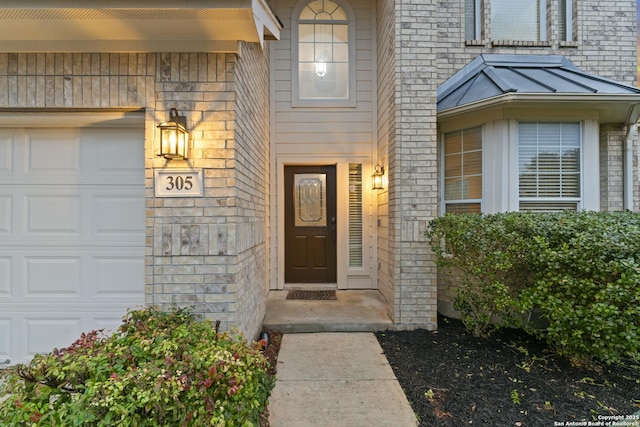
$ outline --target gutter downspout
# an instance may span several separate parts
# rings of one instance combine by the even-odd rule
[[[638,136],[638,124],[633,122],[628,128],[624,144],[624,166],[623,177],[624,181],[623,198],[624,202],[623,206],[625,210],[634,210],[634,201],[633,197],[634,193],[633,172],[633,140]]]

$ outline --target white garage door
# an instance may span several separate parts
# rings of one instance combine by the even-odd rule
[[[128,308],[143,305],[144,279],[144,156],[143,128],[14,128],[0,127],[0,364],[8,359],[13,363],[26,361],[35,354],[70,345],[83,331],[103,328],[107,330],[115,329]]]

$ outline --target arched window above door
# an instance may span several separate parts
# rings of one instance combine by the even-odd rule
[[[355,36],[353,13],[346,3],[329,0],[302,1],[294,11],[292,24],[293,34],[292,42],[293,72],[293,106],[348,106],[355,105],[353,93],[354,84]]]

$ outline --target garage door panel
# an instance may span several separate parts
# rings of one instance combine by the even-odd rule
[[[9,195],[0,194],[0,236],[7,235],[12,233],[13,211],[13,197]]]
[[[12,345],[11,335],[12,327],[12,319],[5,317],[0,317],[0,363],[1,363],[10,358]]]
[[[95,233],[105,235],[113,234],[117,235],[130,234],[139,235],[144,234],[143,222],[134,219],[144,218],[144,199],[139,195],[121,196],[99,194],[95,197],[94,210],[94,214],[90,216],[95,220]]]
[[[4,132],[0,129],[0,176],[9,175],[13,174],[14,166],[13,168],[14,157],[13,153],[14,149],[14,144],[15,132]]]
[[[81,283],[81,256],[74,257],[25,257],[24,263],[27,281],[26,292],[26,296],[45,296],[49,297],[59,295],[80,295]]]
[[[116,329],[127,310],[144,305],[145,241],[144,136],[142,115],[139,128],[6,128],[0,129],[0,358],[10,358],[12,363],[27,361],[36,353],[70,345],[81,333],[96,329]]]
[[[84,332],[103,329],[106,334],[114,332],[121,323],[122,318],[128,310],[143,306],[143,298],[136,298],[130,297],[128,301],[117,303],[91,303],[55,304],[47,303],[7,305],[0,303],[0,363],[8,359],[14,364],[29,361],[36,353],[49,352],[54,348],[62,348],[70,345]]]
[[[27,158],[25,175],[32,175],[63,176],[67,175],[77,176],[81,174],[81,144],[79,131],[72,129],[32,129],[27,131],[26,154]]]
[[[140,294],[140,290],[137,284],[144,283],[144,257],[95,257],[97,283],[96,296],[100,297],[105,296]]]
[[[36,317],[25,317],[27,344],[26,352],[28,356],[32,357],[36,354],[50,352],[54,348],[58,348],[67,346],[76,340],[80,335],[82,331],[82,321],[81,317],[70,317],[62,318],[40,316]]]
[[[94,134],[98,163],[94,173],[100,175],[118,175],[122,177],[131,176],[137,177],[140,173],[140,166],[144,161],[144,147],[140,140],[131,135],[130,131],[124,130],[119,130],[115,131],[105,131]],[[122,155],[123,152],[128,152],[127,156]]]
[[[7,297],[11,295],[11,290],[12,264],[12,257],[0,257],[0,298]]]
[[[79,236],[81,231],[81,219],[82,215],[81,206],[81,197],[77,195],[66,196],[62,195],[43,196],[31,195],[25,196],[25,206],[27,222],[25,231],[27,235],[48,233]]]

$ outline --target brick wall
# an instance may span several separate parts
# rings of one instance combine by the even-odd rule
[[[50,109],[71,108],[75,111],[86,109],[145,109],[145,153],[146,235],[145,302],[166,308],[173,305],[192,306],[196,312],[222,322],[222,329],[237,328],[248,337],[255,337],[261,324],[267,273],[265,225],[269,119],[267,98],[268,94],[267,53],[252,45],[242,45],[247,58],[241,62],[235,54],[190,53],[128,54],[0,54],[0,108],[15,110],[29,108]],[[204,171],[204,198],[154,198],[153,169],[193,167]],[[156,156],[158,122],[167,120],[169,108],[176,108],[186,117],[193,144],[188,161],[166,161]]]
[[[257,44],[241,44],[240,56],[243,60],[238,62],[235,70],[237,99],[235,112],[238,119],[235,124],[236,137],[235,179],[235,186],[237,190],[238,228],[239,232],[238,287],[237,304],[242,307],[242,315],[238,319],[239,329],[257,335],[265,314],[266,296],[269,288],[268,277],[268,237],[266,233],[268,229],[269,171],[269,124],[270,120],[269,107],[269,73],[267,57],[262,49]]]
[[[395,87],[395,125],[393,143],[389,145],[389,245],[390,261],[389,272],[394,291],[395,300],[394,321],[405,327],[418,327],[435,328],[437,319],[437,275],[434,263],[424,235],[429,220],[437,214],[438,196],[436,107],[436,54],[438,5],[416,0],[401,0],[395,2],[395,27],[396,37],[394,41],[395,67],[394,81]]]
[[[600,209],[603,211],[619,211],[624,209],[624,200],[623,196],[624,182],[623,176],[624,162],[624,143],[626,135],[626,126],[617,125],[604,124],[600,126]]]
[[[377,97],[378,110],[377,115],[377,158],[389,174],[389,153],[395,145],[395,116],[396,112],[395,95],[395,59],[393,52],[395,40],[394,21],[394,1],[378,1],[377,6]],[[378,251],[378,288],[388,303],[387,307],[390,318],[394,319],[399,303],[395,298],[392,278],[390,276],[389,206],[388,200],[389,194],[389,186],[382,191],[377,191],[377,199],[375,204],[379,223],[377,227]]]
[[[584,71],[636,86],[636,53],[637,49],[636,16],[636,2],[632,0],[613,0],[609,1],[573,0],[574,41],[565,42],[560,40],[557,22],[558,0],[548,0],[548,41],[529,46],[521,41],[498,46],[490,40],[491,24],[483,19],[482,39],[470,44],[464,39],[464,2],[456,0],[440,1],[436,24],[438,33],[437,74],[437,84],[441,83],[477,56],[484,53],[517,54],[554,54],[566,56]],[[624,146],[627,129],[619,125],[601,124],[600,139],[601,210],[619,210],[623,208],[623,190]],[[443,272],[440,278],[439,296],[441,308],[450,309],[453,294],[449,285],[452,281],[452,277]],[[638,182],[637,135],[632,142],[633,148],[634,182]],[[490,16],[490,1],[483,1],[483,16]],[[638,186],[634,190],[634,206],[638,209]]]

